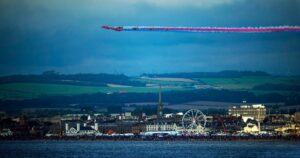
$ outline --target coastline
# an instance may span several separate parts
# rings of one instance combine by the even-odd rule
[[[300,142],[300,137],[291,136],[287,136],[283,137],[284,136],[268,137],[254,137],[252,136],[248,137],[244,137],[222,136],[184,136],[162,137],[147,137],[135,136],[131,137],[113,136],[83,136],[77,137],[0,137],[0,141],[28,141],[32,140],[32,141],[36,140],[45,141],[224,141],[235,142],[233,141],[242,142],[249,142],[247,141],[256,142]]]

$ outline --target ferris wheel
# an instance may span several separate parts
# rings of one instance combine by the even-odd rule
[[[185,130],[194,130],[200,128],[205,128],[206,122],[206,117],[200,110],[192,109],[190,110],[188,110],[183,116],[182,121],[182,125]]]

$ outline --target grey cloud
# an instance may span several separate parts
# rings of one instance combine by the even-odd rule
[[[215,71],[227,69],[255,69],[281,73],[288,71],[296,74],[300,74],[298,59],[300,52],[300,38],[299,33],[251,34],[188,33],[120,32],[107,31],[99,28],[100,25],[152,25],[175,26],[243,26],[290,25],[300,25],[300,0],[294,0],[285,1],[279,0],[245,0],[223,1],[217,4],[210,4],[205,7],[186,5],[168,6],[166,1],[147,1],[142,3],[135,0],[127,1],[93,1],[66,0],[58,1],[22,0],[1,0],[0,5],[0,74],[16,73],[21,72],[36,73],[49,69],[53,69],[63,72],[71,73],[82,72],[119,72],[134,74],[149,72],[206,71],[204,70]]]

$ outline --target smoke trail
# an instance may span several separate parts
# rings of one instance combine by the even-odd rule
[[[279,26],[259,27],[173,27],[147,26],[102,26],[102,28],[110,30],[119,31],[170,31],[175,32],[173,31],[186,32],[224,32],[243,33],[254,33],[273,32],[291,32],[300,31],[300,26]]]

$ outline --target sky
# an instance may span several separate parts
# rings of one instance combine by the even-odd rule
[[[245,34],[241,33],[189,33],[167,32],[118,32],[101,29],[100,26],[104,25],[121,26],[125,25],[136,26],[187,26],[233,27],[293,25],[291,26],[300,26],[300,0],[169,0],[56,0],[0,0],[0,75],[19,74],[37,74],[50,69],[62,73],[107,73],[133,75],[139,75],[143,73],[201,72],[229,70],[240,70],[265,71],[273,74],[290,75],[300,75],[300,32],[264,33]]]

